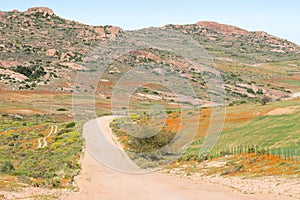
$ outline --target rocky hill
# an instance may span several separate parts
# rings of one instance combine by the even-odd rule
[[[248,63],[271,62],[284,60],[299,59],[300,57],[300,47],[296,44],[261,31],[251,32],[234,26],[221,24],[214,22],[199,22],[195,24],[185,25],[168,25],[164,27],[172,29],[179,30],[188,35],[192,36],[211,53],[214,58],[228,58],[241,61]]]
[[[72,21],[63,19],[55,15],[51,9],[43,7],[31,8],[24,12],[14,11],[0,13],[0,25],[1,29],[0,36],[1,40],[0,45],[0,79],[13,89],[28,89],[35,88],[36,85],[46,84],[52,79],[60,77],[68,77],[70,71],[80,70],[85,69],[80,64],[85,56],[89,51],[91,47],[101,41],[113,39],[118,34],[123,32],[121,28],[110,26],[92,26],[86,25]]]
[[[51,9],[43,7],[35,7],[23,12],[15,10],[8,12],[0,12],[0,83],[2,87],[11,90],[27,90],[42,89],[58,91],[72,91],[77,70],[90,70],[83,66],[86,55],[97,45],[105,41],[113,41],[117,37],[126,36],[126,31],[114,26],[91,26],[60,18]],[[294,86],[284,83],[288,80],[299,80],[298,75],[289,72],[299,70],[300,49],[298,45],[263,32],[251,32],[237,27],[211,22],[199,22],[191,25],[167,25],[161,28],[179,31],[191,37],[204,47],[215,61],[217,67],[220,71],[224,80],[227,93],[227,101],[234,102],[248,100],[256,100],[263,95],[276,99],[287,96]],[[205,90],[205,85],[198,72],[181,58],[175,55],[155,49],[150,48],[131,52],[127,58],[119,58],[119,68],[115,66],[106,73],[112,83],[126,68],[140,65],[144,63],[165,64],[172,66],[185,78],[190,80],[200,91]],[[160,95],[160,89],[155,89],[151,94]],[[111,86],[106,82],[103,87],[110,88]],[[204,96],[204,101],[209,95]],[[120,63],[126,67],[120,67]]]

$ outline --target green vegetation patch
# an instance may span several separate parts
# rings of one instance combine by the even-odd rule
[[[300,87],[300,80],[287,80],[283,82],[286,84]]]
[[[72,122],[67,123],[58,121],[52,116],[41,115],[31,116],[24,116],[2,115],[0,119],[0,173],[4,176],[16,176],[20,182],[26,183],[38,187],[71,187],[75,176],[79,173],[80,169],[79,161],[83,146],[83,142],[81,136],[76,130]],[[48,145],[44,147],[38,148],[39,143],[38,140],[47,136],[50,132],[52,125],[58,125],[58,131],[53,133],[47,140]]]

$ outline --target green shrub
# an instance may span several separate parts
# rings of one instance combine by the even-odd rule
[[[247,91],[247,92],[251,94],[255,94],[254,90],[252,88],[248,88]]]
[[[0,171],[5,174],[10,174],[15,171],[15,169],[12,163],[10,162],[12,161],[7,160],[2,163],[0,163]]]
[[[67,124],[66,123],[66,128],[71,128],[75,127],[75,122],[71,122]]]
[[[25,67],[23,66],[19,66],[11,68],[12,71],[22,74],[31,79],[37,79],[45,75],[46,73],[44,68],[40,66],[36,65],[32,65],[34,66]]]
[[[68,109],[63,108],[59,108],[56,110],[61,112],[64,111],[68,111]]]

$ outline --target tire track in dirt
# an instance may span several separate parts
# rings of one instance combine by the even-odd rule
[[[56,134],[58,130],[58,126],[56,125],[51,125],[51,129],[49,133],[46,137],[42,138],[41,137],[38,141],[38,145],[36,149],[43,148],[47,147],[48,145],[47,139],[50,137],[51,137],[52,134]]]

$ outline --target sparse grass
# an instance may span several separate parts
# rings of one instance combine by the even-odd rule
[[[284,83],[290,85],[300,87],[300,80],[285,80]]]
[[[265,106],[254,104],[229,107],[227,109],[226,117],[223,131],[212,152],[228,151],[232,147],[243,145],[252,145],[263,146],[266,148],[264,149],[284,147],[283,148],[295,147],[299,148],[300,145],[298,137],[300,133],[299,123],[300,115],[299,108],[296,109],[294,113],[287,115],[266,116],[268,112],[277,108],[284,108],[299,105],[299,98],[298,100],[280,101],[281,102],[270,103]],[[199,150],[203,142],[203,136],[207,133],[202,128],[199,139],[195,141],[183,156],[183,160],[186,160],[198,158]],[[204,122],[209,123],[209,119],[204,119]]]
[[[72,125],[72,123],[61,122],[58,116],[37,115],[33,116],[9,115],[0,116],[1,121],[0,126],[0,141],[1,145],[0,152],[0,167],[1,173],[5,176],[14,176],[19,177],[18,181],[39,187],[71,187],[72,185],[73,179],[80,171],[79,159],[81,155],[83,144],[82,140],[79,134]],[[49,127],[54,124],[58,125],[59,131],[48,139],[48,147],[37,149],[39,138],[44,137],[49,134],[50,128]]]
[[[239,176],[247,178],[251,177],[270,176],[300,177],[300,161],[297,162],[289,160],[285,160],[281,158],[272,156],[264,155],[258,155],[253,153],[251,154],[242,154],[216,158],[202,162],[192,161],[179,162],[175,162],[168,166],[165,170],[170,170],[174,168],[179,169],[183,172],[187,174],[201,173],[203,175],[214,176],[212,175],[231,176]]]
[[[242,145],[255,145],[273,149],[279,148],[300,148],[300,145],[298,137],[300,134],[299,130],[300,109],[296,107],[295,111],[291,114],[287,115],[280,115],[270,116],[266,115],[268,112],[278,108],[285,108],[294,107],[299,105],[300,99],[276,102],[275,102],[262,106],[259,104],[246,104],[227,107],[224,129],[219,139],[212,152],[226,151],[233,146]],[[206,108],[201,110],[200,122],[197,135],[194,141],[188,150],[184,153],[180,159],[181,162],[190,161],[198,161],[200,148],[203,142],[203,138],[206,134],[210,121],[211,113],[211,109]],[[178,130],[181,116],[177,111],[169,113],[163,130],[173,131],[175,134]],[[135,143],[128,145],[128,137],[122,133],[124,130],[116,128],[118,123],[126,124],[126,118],[116,120],[116,122],[112,124],[113,130],[118,133],[126,148],[138,148]],[[148,119],[139,115],[135,115],[131,117],[138,125],[143,124],[147,126],[147,129],[155,128],[149,124]],[[191,112],[187,112],[190,122],[197,120]],[[233,171],[237,171],[238,165],[235,169],[233,165]],[[244,169],[241,166],[239,170]],[[232,171],[227,172],[232,174]]]

